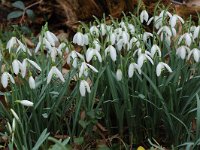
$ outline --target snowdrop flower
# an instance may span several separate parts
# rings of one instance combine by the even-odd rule
[[[33,61],[29,59],[26,58],[25,61],[28,62],[33,66],[40,71],[41,71],[41,69],[39,65]],[[26,63],[25,62],[25,64],[26,64]]]
[[[51,45],[55,47],[56,43],[59,41],[58,38],[54,35],[56,34],[51,33],[53,32],[47,31],[45,33],[45,37]]]
[[[162,10],[160,14],[159,13],[159,17],[163,18],[167,16],[171,18],[172,16],[173,15],[169,12],[165,10]]]
[[[161,32],[163,36],[163,33],[167,33],[166,34],[171,37],[172,35],[172,33],[169,27],[168,26],[164,26],[160,28],[157,33],[159,35]]]
[[[78,63],[78,58],[82,59],[83,60],[84,60],[84,56],[74,50],[72,51],[71,51],[67,58],[67,64],[71,64],[71,60],[72,61],[72,65],[75,69],[77,67]]]
[[[19,103],[24,106],[31,107],[35,104],[34,103],[28,100],[18,100],[15,102]]]
[[[113,32],[111,32],[107,37],[106,41],[111,43],[111,45],[114,45],[116,40],[116,34]]]
[[[101,45],[98,43],[100,43],[99,40],[97,40],[97,39],[93,41],[93,43],[95,47],[94,49],[97,49],[95,50],[100,51]]]
[[[146,40],[150,37],[153,37],[153,34],[149,32],[144,32],[143,35],[143,41],[146,42],[148,41]]]
[[[121,51],[124,45],[124,43],[123,39],[119,39],[117,43],[116,44],[116,49],[119,51]]]
[[[7,49],[9,50],[9,54],[10,53],[12,48],[16,46],[17,46],[17,38],[16,37],[12,37],[7,43],[6,48]]]
[[[29,50],[22,42],[17,39],[17,41],[19,45],[16,51],[17,54],[21,49],[23,52],[27,52],[30,56],[32,56],[31,52]]]
[[[121,81],[122,79],[123,74],[122,73],[121,69],[117,69],[116,76],[117,81]]]
[[[73,39],[73,43],[81,46],[84,46],[85,42],[85,38],[83,34],[81,32],[77,32],[74,36]]]
[[[8,72],[4,72],[1,77],[1,82],[4,88],[6,88],[8,85],[8,81],[10,80],[14,85],[15,83],[14,79]]]
[[[156,75],[159,76],[160,76],[163,69],[166,68],[171,74],[172,70],[169,66],[168,64],[161,62],[159,62],[156,68]]]
[[[90,29],[90,33],[93,35],[97,36],[98,38],[99,34],[99,29],[95,26],[91,26]]]
[[[31,89],[35,89],[36,87],[35,81],[33,77],[31,75],[29,78],[29,86]]]
[[[15,74],[18,75],[20,68],[21,62],[19,60],[15,59],[12,63],[12,67]]]
[[[154,44],[151,48],[150,52],[151,50],[151,57],[153,58],[157,51],[159,57],[161,57],[161,51],[159,47],[157,46],[159,45]]]
[[[65,43],[61,43],[58,47],[57,50],[60,55],[62,55],[62,48],[63,50],[66,46],[66,44]]]
[[[109,45],[105,50],[105,55],[106,57],[108,52],[109,53],[112,60],[115,61],[116,61],[117,56],[116,49],[111,45]]]
[[[37,53],[39,50],[41,46],[41,42],[39,41],[35,49],[35,53]]]
[[[184,38],[185,40],[185,44],[188,46],[190,46],[192,42],[193,38],[192,40],[192,34],[190,33],[186,33],[182,35],[179,40],[178,43],[179,45],[181,43]]]
[[[19,116],[17,114],[13,109],[10,109],[10,110],[14,117],[19,123],[20,121]]]
[[[176,55],[180,57],[181,59],[185,59],[186,57],[186,53],[188,52],[189,54],[190,49],[186,46],[179,46],[181,47],[177,48],[176,53]]]
[[[85,62],[82,62],[79,72],[79,77],[80,77],[84,74],[86,76],[88,76],[88,72],[89,68],[93,71],[97,73],[98,71],[96,68],[89,64]]]
[[[50,52],[50,55],[53,62],[55,62],[57,54],[57,49],[54,47],[53,47]]]
[[[179,15],[175,14],[174,15],[170,17],[170,21],[169,22],[172,28],[174,28],[176,25],[177,20],[180,20],[181,23],[184,24],[184,21]]]
[[[80,91],[81,96],[83,96],[84,97],[86,93],[86,89],[89,94],[91,92],[90,87],[87,81],[83,80],[81,80],[79,89]]]
[[[140,42],[136,37],[132,37],[129,43],[129,49],[132,49],[133,45],[137,45],[135,46],[139,48],[140,46]]]
[[[43,38],[43,41],[46,48],[50,51],[51,51],[52,47],[49,41],[45,38]]]
[[[102,36],[104,36],[106,33],[106,24],[102,23],[101,25],[100,23],[100,31]]]
[[[86,52],[86,61],[89,62],[90,62],[93,57],[96,56],[98,58],[99,62],[102,62],[102,58],[98,50],[92,48],[88,48]]]
[[[83,37],[84,45],[88,45],[89,43],[88,33],[84,33],[86,34],[83,34]]]
[[[144,62],[148,59],[151,63],[153,66],[154,64],[152,59],[147,53],[143,53],[141,54],[140,54],[138,58],[137,63],[140,68],[142,67]]]
[[[131,34],[134,34],[135,32],[135,26],[131,24],[128,24],[128,29],[129,29]]]
[[[140,75],[141,73],[141,69],[138,64],[134,63],[131,63],[129,66],[128,71],[128,75],[130,79],[133,75],[136,69]]]
[[[58,78],[63,82],[65,82],[65,80],[62,74],[58,69],[56,66],[53,66],[49,72],[47,78],[47,84],[49,84],[51,80],[53,75],[54,75]]]
[[[162,19],[163,18],[158,16],[155,16],[151,17],[147,23],[147,25],[150,25],[151,22],[154,21],[154,26],[157,30],[158,29],[163,26]]]
[[[125,44],[128,44],[129,43],[130,35],[129,36],[128,32],[124,31],[123,30],[121,36],[123,40],[124,45]]]
[[[144,21],[148,22],[149,16],[146,10],[143,10],[140,15],[140,20],[142,24]]]
[[[200,30],[200,26],[196,27],[194,30],[193,39],[196,40],[194,39],[198,38]]]
[[[188,59],[188,61],[193,53],[194,60],[197,62],[199,62],[200,54],[200,50],[196,48],[193,48],[189,53],[187,59]]]

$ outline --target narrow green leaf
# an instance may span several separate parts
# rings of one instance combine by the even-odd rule
[[[45,129],[41,134],[39,138],[34,146],[32,150],[38,150],[43,143],[48,137],[50,133],[47,133],[47,129]]]

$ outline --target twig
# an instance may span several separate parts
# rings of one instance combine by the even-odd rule
[[[31,8],[32,7],[41,3],[42,3],[43,0],[39,0],[41,1],[38,1],[34,3],[33,3],[30,5],[26,7],[25,8],[23,12],[22,16],[20,20],[20,23],[21,25],[24,20],[25,14],[27,9]]]

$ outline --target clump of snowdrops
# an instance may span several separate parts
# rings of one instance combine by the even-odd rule
[[[200,49],[199,34],[200,28],[199,24],[195,24],[190,20],[185,20],[176,14],[172,14],[166,10],[156,10],[151,18],[146,10],[142,10],[136,15],[131,14],[127,15],[118,20],[110,18],[111,23],[106,23],[105,19],[100,20],[96,18],[90,25],[83,24],[79,27],[72,40],[59,41],[55,34],[49,31],[46,25],[42,30],[35,48],[30,49],[23,43],[23,37],[12,37],[1,50],[1,79],[2,87],[6,90],[2,93],[6,102],[6,106],[1,103],[1,112],[7,123],[5,135],[8,137],[8,144],[10,149],[16,148],[19,149],[38,149],[42,144],[45,149],[45,142],[51,132],[52,136],[57,133],[62,134],[68,134],[71,138],[78,137],[85,137],[97,123],[101,122],[106,129],[108,129],[110,135],[117,134],[127,143],[126,148],[134,144],[138,144],[142,141],[153,138],[162,143],[182,147],[180,146],[194,147],[198,145],[199,138],[200,118],[200,103],[199,98],[200,86],[199,73]],[[70,69],[66,70],[62,67],[67,64]],[[73,109],[70,114],[66,113],[72,108]]]

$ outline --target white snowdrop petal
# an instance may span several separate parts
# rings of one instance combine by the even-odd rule
[[[22,100],[18,102],[20,102],[20,104],[21,104],[28,107],[32,107],[34,104],[34,103],[28,100]]]
[[[81,96],[83,96],[84,97],[86,92],[84,80],[81,80],[80,84],[79,89]]]
[[[52,67],[48,74],[47,79],[47,84],[49,84],[52,78],[53,74],[53,70]]]
[[[1,77],[1,82],[4,88],[6,88],[8,85],[8,76],[7,72],[4,72]]]
[[[35,89],[36,87],[35,81],[33,77],[31,75],[29,78],[29,86],[31,89]]]
[[[116,73],[116,78],[119,82],[120,81],[122,80],[122,75],[123,77],[121,69],[118,69]]]
[[[19,71],[19,64],[17,59],[15,59],[12,63],[12,67],[15,74],[18,75]]]
[[[98,71],[96,68],[89,64],[86,65],[95,72],[97,73]]]
[[[65,82],[65,80],[61,72],[59,71],[61,70],[57,70],[59,69],[55,67],[54,70],[56,72],[54,72],[57,76],[58,77],[59,77],[62,82]]]
[[[26,60],[31,64],[37,69],[40,71],[41,71],[41,69],[39,65],[33,61],[29,59]]]
[[[84,84],[86,89],[88,93],[91,93],[90,87],[87,81],[84,80]]]
[[[161,75],[161,72],[163,68],[163,64],[161,63],[159,63],[156,68],[156,75],[159,76]]]
[[[129,66],[128,71],[128,75],[130,79],[133,75],[134,73],[134,67],[132,62]]]
[[[10,110],[14,117],[18,122],[20,121],[19,117],[13,109],[10,109]]]

